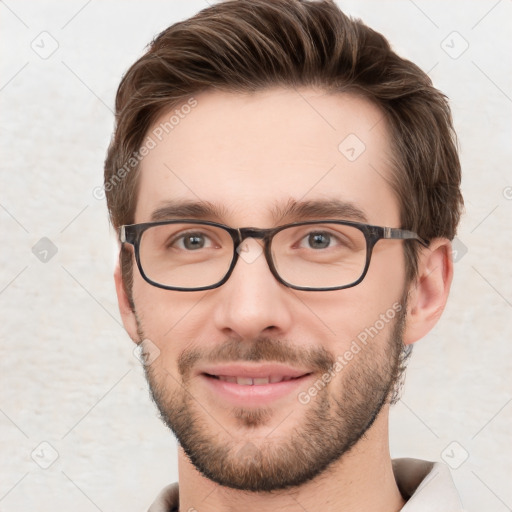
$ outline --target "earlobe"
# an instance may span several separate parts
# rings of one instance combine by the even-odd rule
[[[118,257],[114,273],[114,277],[117,296],[119,309],[125,329],[134,342],[138,342],[139,338],[137,324],[136,315],[129,296],[123,281],[119,258]]]
[[[434,239],[428,248],[423,249],[419,256],[417,279],[410,285],[407,304],[407,316],[404,334],[404,344],[411,344],[422,338],[432,329],[439,319],[445,307],[447,300],[453,276],[453,266],[451,242],[447,239]]]

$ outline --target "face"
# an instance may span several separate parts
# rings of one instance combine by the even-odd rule
[[[323,292],[301,291],[286,287],[273,277],[257,242],[253,240],[244,247],[247,257],[240,258],[228,282],[213,290],[188,292],[159,289],[145,282],[134,267],[133,298],[139,339],[146,339],[159,355],[145,370],[153,395],[165,422],[174,431],[187,457],[205,476],[222,485],[252,491],[268,491],[302,484],[318,475],[356,445],[380,413],[398,377],[404,314],[405,269],[402,242],[382,239],[375,246],[369,271],[361,284],[348,289]],[[142,160],[135,223],[149,222],[157,216],[171,219],[192,218],[198,209],[176,210],[176,204],[186,202],[208,204],[216,210],[197,218],[239,227],[267,228],[302,220],[364,220],[370,224],[400,228],[398,203],[386,179],[390,176],[390,145],[384,118],[377,108],[361,98],[344,94],[332,95],[316,90],[274,89],[249,95],[209,92],[196,96],[197,103]],[[298,209],[286,212],[291,203],[314,203],[315,209],[302,208],[305,217],[298,217]],[[172,115],[165,113],[148,134]],[[332,211],[333,200],[340,204]]]

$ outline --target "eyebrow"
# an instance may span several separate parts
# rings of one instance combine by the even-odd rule
[[[282,206],[276,205],[272,210],[272,216],[275,222],[310,220],[316,218],[325,219],[350,220],[368,223],[368,218],[364,211],[353,203],[345,200],[330,198],[332,199],[320,200],[297,201],[291,198],[287,204]]]
[[[219,221],[227,216],[227,210],[224,206],[202,201],[198,202],[185,200],[173,200],[164,202],[160,207],[153,211],[151,218],[152,221],[160,221],[184,218],[203,220],[214,220]]]
[[[275,225],[285,222],[292,222],[305,220],[324,219],[350,220],[368,223],[368,218],[364,211],[353,203],[348,201],[335,199],[298,201],[291,198],[286,204],[282,205],[277,204],[269,211]],[[154,210],[151,216],[151,221],[158,221],[180,219],[211,220],[221,222],[228,217],[230,212],[225,206],[205,201],[173,200],[162,203],[158,208]]]

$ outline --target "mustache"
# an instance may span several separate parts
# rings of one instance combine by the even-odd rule
[[[256,362],[273,362],[294,364],[318,372],[327,372],[335,363],[335,357],[323,347],[299,347],[283,340],[278,340],[267,337],[261,337],[251,342],[245,341],[229,340],[210,350],[200,349],[183,350],[178,357],[178,370],[181,376],[185,379],[189,376],[193,368],[198,362],[209,363]]]

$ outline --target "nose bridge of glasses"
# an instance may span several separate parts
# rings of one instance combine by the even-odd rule
[[[253,239],[260,240],[264,243],[259,243],[264,253],[268,248],[268,242],[272,235],[274,229],[265,229],[250,227],[244,227],[242,228],[237,228],[238,236],[238,246],[244,246],[243,242],[248,239]]]
[[[252,238],[264,240],[268,238],[268,235],[271,230],[267,229],[263,229],[250,227],[246,227],[244,228],[239,228],[237,229],[239,236],[240,243],[241,242],[248,238]]]
[[[247,263],[253,263],[263,252],[271,269],[273,265],[269,260],[268,250],[269,250],[267,241],[271,236],[273,229],[262,229],[250,227],[238,228],[236,230],[238,234],[237,246],[235,250],[239,257]],[[251,238],[253,241],[252,245],[250,242]],[[262,242],[258,242],[257,240],[262,240]]]

